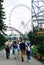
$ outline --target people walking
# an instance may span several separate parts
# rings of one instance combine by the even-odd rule
[[[13,50],[14,54],[16,60],[18,53],[18,45],[16,41],[14,41],[13,44],[13,48],[14,52]]]
[[[8,40],[5,44],[5,45],[6,57],[8,60],[10,57],[10,50],[11,46],[10,45],[10,41]]]
[[[18,57],[20,54],[20,42],[18,40],[17,44],[18,42]]]
[[[27,61],[30,62],[31,62],[31,50],[30,45],[30,41],[27,41],[26,44],[26,51]]]
[[[20,44],[21,56],[22,63],[24,61],[25,49],[25,43],[23,39]]]

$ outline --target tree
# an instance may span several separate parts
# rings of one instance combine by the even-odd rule
[[[35,36],[34,32],[31,31],[27,34],[29,39],[31,43],[32,46],[34,44],[34,40]]]
[[[4,35],[0,34],[0,47],[4,45],[4,43],[8,40]]]
[[[38,43],[39,41],[38,47],[39,48],[37,48],[39,53],[42,55],[44,55],[44,35],[40,35],[42,36],[39,36],[40,41],[39,39]]]
[[[4,33],[4,30],[6,30],[6,27],[4,26],[6,26],[4,22],[5,18],[5,13],[3,9],[4,9],[3,6],[3,0],[0,0],[0,42],[0,46],[3,45],[6,40],[5,35],[4,37],[1,33]]]
[[[2,10],[4,9],[3,6],[3,0],[0,0],[0,34],[2,31],[2,34],[5,29],[6,31],[6,27],[4,26],[6,26],[4,22],[5,16],[5,12]]]

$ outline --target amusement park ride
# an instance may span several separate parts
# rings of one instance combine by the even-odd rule
[[[21,31],[20,31],[20,27],[22,26],[22,27],[24,27],[24,31],[25,31],[25,33],[28,33],[30,28],[30,25],[28,25],[30,21],[32,26],[33,26],[31,27],[33,32],[33,27],[34,27],[34,24],[37,24],[38,27],[38,30],[39,30],[39,28],[42,28],[44,26],[44,0],[31,0],[31,9],[27,6],[23,4],[18,4],[18,5],[16,5],[15,7],[12,8],[9,15],[9,26],[6,27],[9,28],[9,31],[13,32],[13,31],[15,31],[21,34],[20,35],[24,36],[24,34],[21,32],[23,28],[21,29]],[[25,22],[26,20],[24,20],[25,19],[23,15],[19,14],[19,12],[22,13],[22,9],[21,12],[20,12],[20,8],[22,8],[23,9],[24,8],[25,10],[29,11],[27,12],[27,15],[28,15],[28,12],[29,12],[29,15],[31,15],[31,19],[30,18],[27,18],[28,19],[27,22]],[[14,23],[12,22],[14,18],[15,20],[18,19],[19,20],[20,19],[21,22],[20,22],[20,25],[18,26],[18,28],[15,27],[15,26],[12,27],[12,24],[15,24],[15,21],[14,21]],[[15,19],[15,15],[17,15],[18,17],[16,17],[16,19]],[[19,9],[19,12],[16,11]],[[19,24],[19,22],[17,21],[16,22]],[[25,12],[24,10],[23,12]],[[13,13],[15,13],[15,15]],[[26,13],[23,13],[26,14]],[[30,14],[30,13],[32,13]],[[19,19],[18,18],[19,18]],[[24,19],[23,19],[24,18]],[[36,27],[36,26],[35,26]],[[19,28],[19,29],[18,29]],[[28,31],[28,32],[27,32]]]

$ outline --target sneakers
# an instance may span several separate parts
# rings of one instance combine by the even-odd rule
[[[32,60],[28,60],[26,61],[30,63],[31,61]]]
[[[27,61],[30,63],[31,61],[32,60]]]

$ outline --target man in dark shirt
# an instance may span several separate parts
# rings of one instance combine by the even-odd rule
[[[22,63],[24,61],[25,49],[25,43],[23,39],[22,42],[20,44],[21,55]]]

